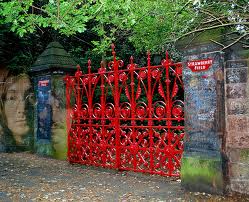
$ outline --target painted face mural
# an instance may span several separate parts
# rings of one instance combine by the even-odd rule
[[[30,98],[30,94],[27,93],[31,86],[29,78],[26,75],[24,76],[11,77],[7,79],[7,85],[6,92],[3,109],[5,114],[6,120],[6,124],[11,133],[17,145],[21,145],[25,144],[24,140],[25,134],[26,136],[30,129],[27,118],[27,111],[25,107],[26,102]]]

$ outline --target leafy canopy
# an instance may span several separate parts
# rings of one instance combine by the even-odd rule
[[[93,33],[97,36],[89,42],[94,46],[93,50],[99,53],[105,53],[111,42],[127,39],[134,45],[137,51],[143,51],[149,48],[156,51],[163,50],[167,43],[173,43],[185,36],[198,32],[221,27],[228,27],[239,36],[233,41],[244,39],[247,41],[249,32],[248,30],[249,22],[249,2],[246,0],[152,0],[54,0],[13,0],[3,1],[0,4],[0,24],[10,24],[11,30],[22,37],[28,33],[32,33],[38,30],[42,31],[46,28],[51,28],[66,36],[71,36],[78,33]]]

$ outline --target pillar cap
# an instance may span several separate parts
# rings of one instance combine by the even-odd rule
[[[76,63],[72,58],[69,53],[66,52],[63,47],[59,42],[55,41],[51,42],[51,44],[50,42],[46,48],[37,59],[30,69],[30,73],[34,73],[52,71],[56,71],[71,72],[76,70]]]

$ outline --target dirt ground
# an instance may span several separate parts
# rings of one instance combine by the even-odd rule
[[[26,153],[0,153],[0,201],[6,202],[17,201],[56,201],[60,202],[75,201],[106,201],[108,202],[117,201],[125,202],[130,201],[193,201],[249,201],[249,197],[237,196],[229,197],[219,196],[202,193],[193,193],[183,190],[180,184],[180,180],[174,180],[164,177],[131,172],[122,172],[100,168],[81,166],[83,165],[71,165],[67,162],[48,158],[40,157],[36,155],[24,152]]]

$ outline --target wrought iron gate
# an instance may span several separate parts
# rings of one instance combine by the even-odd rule
[[[173,63],[168,57],[166,52],[166,59],[162,61],[161,65],[151,66],[151,58],[148,52],[147,67],[139,67],[134,62],[132,56],[129,63],[125,69],[122,60],[117,60],[113,44],[112,48],[113,60],[108,65],[108,69],[101,65],[97,73],[91,72],[91,61],[88,62],[88,74],[83,74],[79,66],[75,76],[66,76],[66,83],[67,109],[68,134],[68,160],[73,163],[98,166],[123,170],[129,170],[169,176],[179,176],[179,171],[183,148],[184,126],[184,113],[182,73],[182,67],[181,63]]]

